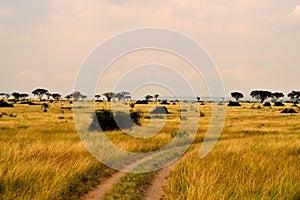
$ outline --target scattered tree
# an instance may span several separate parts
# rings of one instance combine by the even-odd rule
[[[133,109],[135,105],[134,103],[130,103],[131,110],[133,110]]]
[[[130,95],[127,95],[123,98],[128,101],[129,100],[132,98]]]
[[[100,94],[96,94],[95,97],[98,101],[101,96]]]
[[[235,100],[236,98],[236,102],[240,101],[238,100],[244,97],[244,95],[242,93],[238,92],[232,92],[231,95]]]
[[[48,90],[40,88],[36,89],[33,91],[32,92],[33,95],[36,96],[41,100],[42,100],[43,95],[46,95],[44,94],[49,93]]]
[[[82,96],[81,92],[77,91],[74,91],[71,95],[71,96],[75,102],[76,101],[79,100]]]
[[[120,101],[125,97],[120,93],[116,93],[115,96],[116,100],[117,98],[119,102]]]
[[[73,97],[70,95],[66,95],[65,98],[69,100]]]
[[[81,95],[81,99],[83,100],[87,98],[87,96],[85,95]]]
[[[4,93],[0,93],[0,97],[5,98],[9,98],[10,94]]]
[[[300,91],[294,91],[290,92],[287,96],[290,98],[291,102],[298,103],[300,99]]]
[[[28,96],[29,98],[29,95],[25,93],[21,93],[23,94],[20,94],[20,98],[23,100],[25,100]]]
[[[268,98],[272,96],[270,95],[273,94],[269,91],[257,90],[255,90],[251,92],[250,95],[252,97],[258,100],[260,100],[261,104],[262,103]]]
[[[117,93],[113,96],[116,98],[120,101],[122,100],[126,101],[124,100],[127,99],[130,97],[130,98],[132,97],[128,95],[130,95],[130,93],[126,91],[122,91],[122,92]]]
[[[115,93],[113,92],[107,92],[103,94],[103,95],[108,99],[106,100],[110,102],[115,96]]]
[[[47,97],[48,100],[52,95],[51,93],[47,91],[45,94]]]
[[[44,103],[41,105],[41,109],[42,108],[44,112],[47,112],[47,110],[49,107],[50,106],[46,103]]]
[[[60,100],[61,96],[62,95],[58,93],[54,93],[51,95],[53,99],[58,100],[56,101]]]
[[[145,96],[145,99],[148,103],[152,98],[153,100],[153,96],[148,94],[148,95]]]
[[[14,96],[12,97],[16,100],[14,101],[19,101],[20,97],[21,99],[21,94],[18,92],[14,92],[10,95],[12,96]]]
[[[275,92],[271,94],[271,97],[275,103],[276,102],[279,101],[277,100],[284,97],[284,94],[281,92]]]
[[[200,102],[200,99],[202,99],[198,96],[196,97],[198,102]]]
[[[158,100],[159,94],[155,94],[154,96],[155,100],[156,103]]]

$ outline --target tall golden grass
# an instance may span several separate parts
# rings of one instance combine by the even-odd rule
[[[202,105],[195,103],[183,103],[182,107],[187,109],[187,117],[198,107],[206,115],[201,118],[199,127],[193,146],[184,156],[181,163],[175,168],[168,180],[165,189],[164,199],[292,199],[298,197],[300,190],[300,134],[299,115],[281,114],[279,108],[260,108],[246,103],[237,108],[228,108],[225,126],[218,144],[208,156],[202,159],[198,157],[199,150],[210,122],[210,104]],[[50,105],[49,111],[45,112],[38,106],[28,106],[20,105],[13,108],[0,108],[0,113],[7,113],[0,120],[0,199],[73,199],[83,195],[92,187],[115,171],[103,165],[98,161],[86,150],[77,134],[72,117],[72,111],[59,109],[63,106],[70,106],[57,103]],[[120,131],[112,131],[105,133],[114,144],[123,149],[134,152],[147,152],[157,150],[169,143],[176,132],[181,121],[179,113],[180,106],[176,105],[166,105],[171,113],[166,117],[166,121],[156,135],[146,139],[133,137]],[[146,117],[155,104],[148,105],[136,105],[134,110],[143,112]],[[96,108],[110,108],[109,103],[97,103]],[[141,123],[145,126],[151,122],[148,118],[144,118]],[[157,128],[162,124],[158,123],[153,125],[153,131]],[[165,121],[157,117],[156,121]]]
[[[165,189],[164,199],[253,199],[300,199],[300,134],[299,115],[281,114],[279,108],[261,108],[253,107],[248,104],[243,104],[242,108],[228,108],[225,127],[220,140],[216,146],[210,154],[201,160],[198,156],[200,144],[194,146],[193,150],[188,152],[182,161],[174,170],[168,179]]]

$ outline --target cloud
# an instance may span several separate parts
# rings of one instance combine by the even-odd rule
[[[242,83],[243,82],[254,81],[263,78],[268,74],[267,70],[261,67],[257,67],[246,65],[247,66],[235,67],[223,68],[221,71],[222,74],[225,80],[227,80],[231,81],[235,80]]]
[[[300,23],[300,5],[296,5],[296,6],[293,11],[288,14],[288,18],[289,17],[291,21],[291,25],[294,25]]]

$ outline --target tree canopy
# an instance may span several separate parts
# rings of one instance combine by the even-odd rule
[[[240,99],[244,97],[244,95],[240,92],[232,92],[231,95],[235,100],[236,98],[237,103],[239,100]]]
[[[103,95],[108,99],[106,100],[110,102],[112,98],[116,97],[115,96],[115,93],[113,92],[107,92],[103,94]]]
[[[47,93],[49,93],[47,89],[39,88],[38,88],[33,91],[32,92],[33,95],[36,96],[41,100],[43,96]]]
[[[148,94],[148,95],[145,96],[145,100],[147,101],[151,101],[149,100],[153,99],[153,96]]]
[[[250,95],[252,97],[258,100],[260,100],[261,103],[263,103],[267,98],[271,97],[272,93],[269,91],[259,90],[255,90],[251,92]]]
[[[299,102],[300,98],[300,91],[294,91],[290,92],[287,96],[291,99],[292,102],[297,103]]]
[[[284,94],[281,92],[273,92],[271,95],[271,97],[274,101],[275,102],[279,101],[277,100],[284,97]]]

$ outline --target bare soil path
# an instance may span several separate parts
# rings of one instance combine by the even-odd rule
[[[125,170],[123,171],[119,171],[114,174],[109,178],[103,181],[87,194],[83,197],[80,199],[85,200],[99,200],[104,198],[105,194],[119,182],[121,178],[125,176],[128,172],[123,172],[125,171],[129,171],[140,164],[152,158],[154,156],[150,156],[142,159],[138,160],[135,162],[126,167]],[[159,171],[151,184],[146,191],[143,199],[148,200],[160,200],[163,194],[163,188],[166,183],[167,178],[174,167],[182,158],[182,157],[177,160],[171,164],[165,167]]]
[[[121,178],[127,174],[126,170],[127,171],[129,171],[147,160],[151,159],[154,156],[150,156],[143,158],[136,161],[126,167],[123,171],[119,171],[114,174],[109,178],[108,178],[98,185],[92,190],[87,194],[80,199],[85,200],[98,200],[103,199],[103,198],[108,191],[109,190],[114,187],[114,185],[118,183]]]
[[[171,172],[174,167],[179,163],[182,158],[182,157],[176,161],[160,170],[157,174],[155,178],[151,184],[148,188],[145,193],[144,200],[160,200],[163,196],[163,190],[166,183],[167,179]]]

